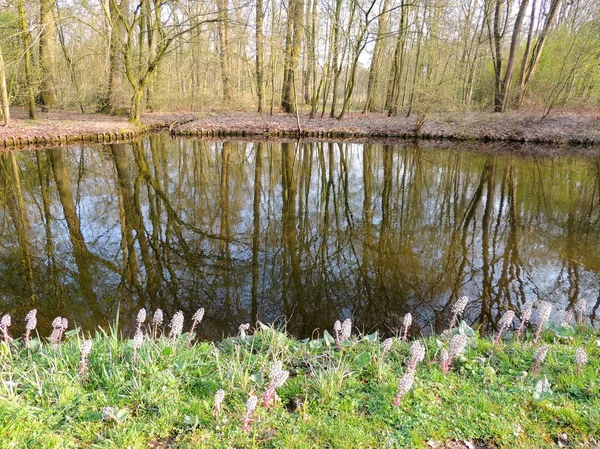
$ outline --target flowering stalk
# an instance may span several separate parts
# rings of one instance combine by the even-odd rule
[[[393,338],[387,338],[382,342],[381,347],[382,353],[385,354],[390,351],[393,344],[394,340]]]
[[[341,331],[342,327],[341,326],[341,322],[338,320],[336,320],[333,327],[334,331],[334,336],[335,342],[337,346],[340,346],[341,342]]]
[[[513,310],[507,310],[501,318],[498,323],[499,327],[498,332],[494,341],[494,345],[497,346],[502,336],[506,331],[512,324],[515,314]]]
[[[414,372],[409,371],[401,378],[398,384],[398,389],[393,401],[393,406],[398,407],[401,401],[405,395],[409,392],[412,387],[414,380]]]
[[[425,348],[419,341],[415,341],[411,346],[410,353],[411,355],[408,364],[408,372],[414,372],[418,364],[424,359],[425,353]]]
[[[250,326],[249,322],[244,324],[242,324],[238,327],[239,335],[240,339],[245,339],[247,335],[246,332],[247,331],[249,330]]]
[[[251,422],[253,421],[252,416],[256,408],[258,401],[258,397],[253,394],[251,394],[246,403],[246,410],[244,416],[242,420],[243,426],[243,431],[249,431]]]
[[[56,317],[52,323],[53,330],[49,338],[51,345],[51,349],[57,349],[61,342],[64,331],[68,328],[68,321],[66,318]]]
[[[137,330],[134,336],[133,341],[133,354],[132,363],[135,364],[137,359],[138,352],[141,347],[143,343],[143,334],[141,330]]]
[[[170,324],[171,330],[169,335],[172,340],[177,340],[181,334],[183,329],[184,321],[184,315],[182,311],[179,311],[174,314]]]
[[[585,299],[581,299],[576,303],[575,307],[575,311],[577,316],[577,324],[582,325],[584,322],[587,311],[587,300]]]
[[[524,306],[521,315],[521,323],[516,334],[516,341],[518,342],[523,331],[525,327],[529,321],[531,317],[534,301],[527,301]]]
[[[197,325],[201,322],[204,316],[205,311],[204,308],[199,308],[201,309],[197,310],[193,317],[193,321],[188,340],[188,345],[191,344],[192,340],[195,335],[195,329]]]
[[[81,354],[79,372],[80,375],[83,376],[88,373],[88,357],[91,351],[92,345],[92,340],[85,340],[81,346]]]
[[[24,340],[26,345],[29,343],[30,339],[31,332],[36,328],[37,322],[37,310],[35,309],[31,309],[33,310],[29,311],[25,318],[26,326],[26,331],[24,335]]]
[[[551,312],[552,308],[551,304],[546,301],[541,301],[540,304],[538,322],[535,336],[534,343],[537,343],[540,337],[542,331],[545,324],[549,319]]]
[[[219,389],[215,394],[214,401],[214,408],[213,415],[216,419],[220,414],[220,413],[223,401],[225,396],[225,392],[223,389]]]
[[[450,360],[448,351],[446,349],[442,349],[440,355],[440,367],[443,373],[446,374],[449,372],[450,366]]]
[[[289,371],[281,370],[271,377],[271,381],[264,393],[262,400],[262,404],[265,408],[269,408],[273,404],[277,397],[276,389],[283,386],[289,375]]]
[[[548,347],[546,346],[542,346],[538,348],[534,354],[534,363],[531,370],[532,373],[537,373],[539,369],[540,364],[544,361],[547,355],[548,351]]]
[[[341,342],[343,342],[350,339],[352,330],[352,321],[349,319],[345,319],[341,326],[341,331],[340,336]]]
[[[587,363],[588,361],[588,357],[584,349],[583,349],[579,347],[576,351],[576,355],[577,373],[579,375],[581,371],[583,365]]]
[[[450,325],[449,330],[452,330],[455,325],[457,321],[459,316],[463,314],[464,311],[469,300],[467,296],[464,296],[459,298],[453,306],[452,309],[453,316]]]
[[[442,349],[440,359],[440,366],[444,374],[448,373],[452,365],[452,363],[455,357],[463,353],[466,347],[467,340],[466,336],[460,334],[456,334],[451,340],[449,350]]]
[[[11,325],[11,316],[10,314],[6,314],[1,318],[0,323],[0,330],[2,331],[3,339],[6,344],[8,344],[12,341],[12,337],[10,335],[8,331],[8,329]]]
[[[408,337],[408,332],[413,320],[412,317],[411,313],[407,313],[404,318],[403,321],[403,325],[404,329],[403,336],[402,338],[404,342],[406,342]]]
[[[141,331],[142,325],[145,322],[146,318],[146,311],[143,307],[142,309],[140,309],[137,315],[136,322],[136,333],[140,331]]]
[[[162,326],[163,320],[163,313],[161,309],[157,309],[154,314],[152,319],[151,324],[153,328],[153,334],[155,340],[157,337],[158,327]]]

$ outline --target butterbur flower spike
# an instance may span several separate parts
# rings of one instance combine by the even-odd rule
[[[341,341],[341,336],[342,326],[340,321],[336,320],[333,327],[334,331],[334,336],[336,345],[340,345]]]
[[[582,324],[584,323],[587,312],[587,300],[582,298],[575,305],[575,310],[577,319],[577,323],[581,325]]]
[[[262,401],[264,407],[268,408],[274,403],[278,396],[277,397],[276,389],[283,386],[289,375],[289,371],[280,371],[277,375],[272,378],[270,383],[264,393]]]
[[[244,416],[242,420],[243,428],[244,431],[250,431],[250,425],[252,421],[252,416],[256,408],[258,401],[257,395],[251,394],[246,403],[246,410]]]
[[[390,351],[394,341],[393,338],[387,338],[382,342],[381,347],[382,353],[384,353],[384,354]]]
[[[409,371],[401,378],[398,384],[398,389],[393,401],[393,406],[397,408],[400,404],[404,396],[409,392],[412,387],[414,380],[414,372]]]
[[[411,345],[410,354],[410,358],[408,364],[408,371],[412,372],[416,370],[417,364],[424,360],[425,352],[425,348],[421,342],[416,341]]]
[[[566,325],[570,325],[572,322],[574,318],[574,315],[573,310],[566,310],[564,314],[563,320]]]
[[[453,329],[458,319],[463,313],[469,300],[467,296],[464,296],[459,298],[453,306],[451,310],[453,314],[449,329]]]
[[[195,335],[195,331],[196,327],[202,320],[204,316],[205,311],[204,308],[199,308],[193,316],[193,321],[191,329],[189,334],[188,343],[189,344],[191,343],[193,338]]]
[[[53,330],[49,338],[51,345],[51,349],[57,349],[61,341],[64,332],[68,326],[68,319],[60,317],[56,317],[52,323]]]
[[[533,306],[535,302],[532,300],[525,303],[522,310],[521,317],[521,323],[518,329],[516,336],[516,340],[519,341],[521,335],[525,327],[529,321],[531,317]]]
[[[151,321],[151,326],[152,324],[154,337],[156,340],[158,329],[163,323],[163,313],[161,309],[157,309],[155,312]]]
[[[139,350],[142,346],[144,337],[142,332],[141,330],[137,330],[134,336],[133,341],[133,363],[135,363],[137,359],[137,355]]]
[[[248,323],[244,323],[246,324],[241,324],[238,328],[239,333],[239,337],[242,339],[245,339],[247,335],[246,333],[249,329],[250,328],[250,324]]]
[[[493,344],[497,346],[506,330],[511,326],[515,315],[514,311],[508,310],[504,314],[499,321],[498,325],[499,329],[496,337]]]
[[[580,374],[582,368],[584,364],[588,363],[588,358],[587,354],[584,349],[583,349],[579,347],[576,350],[576,358],[577,370],[577,374]]]
[[[5,343],[7,344],[11,342],[12,338],[9,333],[8,329],[11,325],[12,320],[10,314],[6,314],[1,318],[0,323],[0,328],[2,332],[2,336]]]
[[[25,318],[25,325],[26,331],[24,335],[24,340],[26,344],[29,343],[31,336],[31,332],[36,329],[37,323],[37,309],[33,309],[29,311]]]
[[[184,315],[182,311],[176,312],[171,321],[170,326],[171,327],[170,336],[171,339],[176,340],[181,334],[183,330],[184,320]]]
[[[214,401],[214,408],[213,415],[217,418],[220,414],[222,404],[224,400],[225,395],[225,391],[223,389],[219,389],[215,394]]]
[[[142,324],[145,322],[146,318],[146,311],[143,307],[142,309],[140,309],[137,315],[136,322],[137,327],[136,332],[141,330]]]
[[[88,357],[91,351],[92,345],[92,340],[85,340],[81,346],[81,354],[79,372],[81,376],[85,375],[88,371]]]
[[[541,364],[545,359],[547,355],[548,351],[548,347],[546,346],[542,346],[538,348],[534,354],[534,364],[533,364],[531,372],[533,373],[537,373]]]
[[[349,319],[345,319],[341,326],[341,340],[342,342],[347,340],[350,339],[352,331],[352,321]]]
[[[264,393],[262,400],[263,406],[267,408],[271,406],[277,397],[276,389],[283,386],[289,375],[288,371],[283,370],[283,366],[281,361],[277,361],[272,364],[269,375],[270,379],[270,383]]]
[[[408,338],[408,332],[413,320],[411,313],[407,313],[404,318],[403,321],[403,326],[404,330],[402,338],[404,342],[406,342]]]
[[[446,374],[449,372],[450,364],[450,360],[448,351],[446,349],[442,349],[440,353],[440,367],[443,373]]]
[[[539,339],[545,323],[549,320],[552,309],[552,305],[546,301],[541,301],[538,313],[539,314],[536,332],[534,340],[534,343],[537,343]]]

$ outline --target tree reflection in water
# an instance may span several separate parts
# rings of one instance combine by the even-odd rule
[[[397,145],[304,142],[264,143],[173,140],[168,135],[154,135],[136,143],[0,154],[0,256],[2,312],[12,312],[18,323],[31,307],[38,308],[42,326],[59,314],[89,329],[112,322],[118,305],[123,323],[133,323],[138,308],[161,308],[171,314],[180,309],[189,316],[202,305],[207,312],[199,334],[212,340],[235,331],[241,322],[285,322],[292,333],[304,337],[319,329],[330,328],[336,319],[349,315],[362,330],[397,331],[407,311],[415,317],[413,333],[444,329],[449,320],[451,304],[462,294],[472,297],[465,318],[493,331],[497,315],[507,309],[519,310],[527,299],[545,298],[561,307],[571,307],[582,297],[594,305],[594,320],[600,299],[600,162],[590,158],[524,156]]]

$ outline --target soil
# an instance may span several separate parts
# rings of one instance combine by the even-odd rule
[[[461,112],[426,115],[419,124],[417,117],[391,117],[378,113],[363,114],[357,113],[349,114],[341,121],[329,117],[310,119],[307,113],[302,113],[298,116],[278,113],[273,115],[243,112],[183,113],[149,113],[142,116],[142,127],[129,123],[126,116],[112,116],[104,114],[83,114],[65,111],[39,112],[37,121],[29,120],[25,109],[16,107],[11,110],[11,124],[7,127],[0,127],[0,148],[25,148],[39,146],[83,142],[109,141],[135,138],[147,131],[168,127],[173,135],[187,135],[209,137],[222,137],[226,136],[271,138],[288,137],[366,139],[388,139],[411,138],[442,140],[537,143],[556,145],[567,144],[583,146],[600,146],[600,112],[580,114],[572,113],[550,115],[542,119],[537,115],[517,112],[505,114],[478,112]]]
[[[341,121],[331,118],[310,119],[307,114],[302,114],[298,117],[284,114],[266,115],[236,112],[223,114],[208,115],[197,120],[173,127],[172,132],[176,134],[193,135],[242,135],[322,137],[413,138],[461,140],[523,142],[557,144],[600,145],[600,113],[572,114],[553,115],[540,119],[540,116],[522,113],[495,114],[491,113],[461,112],[425,116],[419,128],[416,117],[390,117],[377,113],[364,114],[358,113],[348,115]]]

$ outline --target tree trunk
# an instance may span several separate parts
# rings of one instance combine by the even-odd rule
[[[5,69],[4,64],[2,52],[0,47],[0,90],[1,110],[4,123],[4,126],[8,126],[10,122],[10,116],[9,101],[6,83]]]
[[[128,18],[130,0],[121,0],[120,4],[116,4],[116,0],[109,0],[108,19],[110,26],[109,61],[108,86],[107,96],[104,104],[101,110],[106,113],[115,114],[121,105],[123,93],[123,80],[122,76],[123,72],[122,45],[126,38],[126,31],[124,23]]]
[[[500,18],[503,0],[496,0],[494,12],[493,33],[493,37],[494,67],[495,78],[494,91],[494,112],[502,112],[503,97],[502,92],[503,92],[501,75],[502,69],[502,56],[501,54],[503,33],[500,29],[500,24],[501,18]]]
[[[223,100],[227,103],[231,102],[232,98],[231,87],[230,62],[229,33],[229,7],[228,0],[217,0],[218,14],[218,18],[219,18],[217,26],[219,39],[219,52],[221,71]]]
[[[552,0],[544,26],[533,48],[531,57],[528,62],[524,70],[525,74],[519,100],[520,103],[528,85],[536,70],[540,60],[542,51],[555,16],[561,3],[561,0]]]
[[[339,38],[341,28],[340,17],[342,4],[342,0],[336,0],[336,5],[334,22],[333,27],[333,48],[331,68],[334,78],[332,94],[333,95],[330,113],[330,117],[334,117],[337,98],[337,94],[339,79],[341,72],[341,63],[338,62],[339,56],[340,36]],[[354,8],[352,8],[352,13],[354,12]]]
[[[41,29],[40,38],[40,51],[39,55],[41,75],[41,83],[40,102],[43,110],[47,111],[49,107],[54,107],[56,104],[55,65],[55,51],[56,23],[54,13],[56,6],[56,0],[40,0],[40,23]]]
[[[384,0],[381,12],[379,18],[377,35],[369,72],[367,88],[367,95],[364,108],[363,113],[374,111],[374,99],[377,82],[377,74],[380,69],[381,59],[384,44],[388,31],[388,18],[389,0]]]
[[[131,109],[129,118],[131,123],[139,124],[141,123],[141,119],[142,105],[144,93],[145,85],[134,88],[134,92],[132,98],[131,105]]]
[[[392,75],[388,88],[387,101],[388,105],[386,105],[389,109],[388,116],[396,116],[398,111],[398,106],[400,87],[404,65],[404,60],[406,36],[408,21],[408,6],[404,5],[401,6],[399,26],[393,62]]]
[[[286,48],[288,53],[286,55],[286,64],[284,72],[284,76],[282,98],[282,107],[285,112],[290,113],[296,112],[297,108],[296,95],[296,75],[298,71],[301,48],[304,23],[303,18],[304,9],[303,4],[303,0],[290,0],[288,12],[288,29],[286,33]]]
[[[502,85],[503,90],[502,95],[502,99],[501,112],[505,112],[508,106],[509,99],[510,95],[512,78],[516,64],[516,59],[522,24],[528,4],[529,0],[522,0],[518,12],[515,22],[512,35],[509,56],[507,64],[506,71]]]
[[[518,97],[517,102],[517,109],[521,106],[523,97],[522,92],[523,94],[525,79],[525,69],[530,55],[534,29],[535,25],[536,0],[532,0],[531,13],[530,21],[526,45],[522,61],[520,74],[519,85]]]
[[[257,0],[256,7],[256,70],[257,92],[257,101],[258,105],[257,110],[261,114],[263,111],[264,83],[263,60],[264,46],[263,23],[264,16],[263,5],[263,0]]]
[[[28,90],[28,106],[29,118],[34,120],[36,119],[35,98],[33,87],[32,65],[30,47],[31,49],[31,38],[27,23],[24,5],[24,0],[18,0],[19,26],[20,32],[22,35],[22,40],[24,48],[26,81]]]

